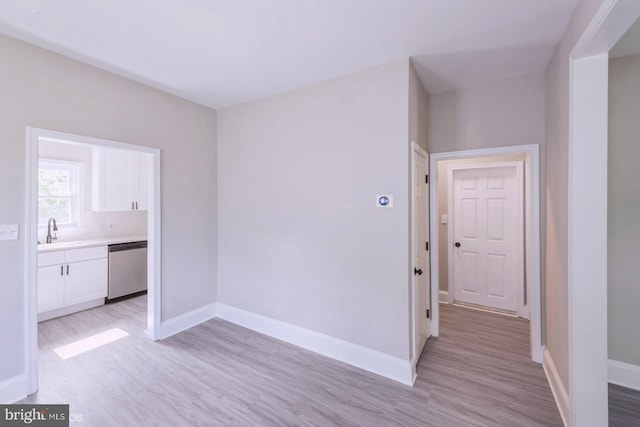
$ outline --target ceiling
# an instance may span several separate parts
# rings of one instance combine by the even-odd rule
[[[425,89],[434,93],[544,70],[579,0],[209,0],[0,0],[0,32],[213,108],[221,108],[269,96],[411,56]]]

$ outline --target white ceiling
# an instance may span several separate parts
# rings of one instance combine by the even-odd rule
[[[412,57],[423,84],[432,93],[544,70],[579,0],[111,0],[0,0],[0,32],[214,108],[220,108],[276,94],[399,59]]]

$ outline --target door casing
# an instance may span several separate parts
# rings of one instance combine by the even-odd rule
[[[529,144],[503,147],[436,153],[430,154],[430,213],[431,247],[439,248],[438,188],[437,184],[440,179],[447,179],[438,176],[437,161],[445,160],[525,154],[525,229],[526,257],[525,272],[527,285],[527,297],[530,321],[530,344],[532,360],[537,363],[542,363],[543,355],[541,317],[541,255],[540,214],[540,171],[539,144]],[[432,315],[430,330],[432,336],[439,336],[439,292],[431,292],[431,305]],[[439,283],[439,277],[438,250],[430,250],[431,284]]]
[[[609,52],[640,16],[640,3],[636,0],[604,0],[570,52],[569,63],[568,219],[568,263],[567,268],[569,377],[563,417],[569,426],[593,425],[607,425],[608,419],[607,276],[607,212],[608,82]]]
[[[151,340],[155,341],[161,338],[160,328],[161,322],[161,166],[159,149],[143,146],[43,129],[28,127],[26,131],[27,160],[25,238],[25,257],[26,261],[25,278],[25,316],[24,320],[25,352],[25,361],[27,380],[27,394],[35,393],[38,389],[38,330],[37,307],[37,242],[38,238],[37,219],[37,196],[39,142],[41,138],[66,142],[73,142],[142,152],[152,155],[152,172],[149,179],[149,197],[147,234],[148,232],[148,308],[147,312],[148,334]]]

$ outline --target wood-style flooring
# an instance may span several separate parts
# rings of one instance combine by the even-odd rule
[[[609,427],[640,427],[640,391],[630,389],[609,383]]]
[[[145,335],[146,297],[139,297],[41,323],[39,327],[40,391],[22,402],[27,403],[69,403],[72,419],[82,420],[80,426],[451,426],[561,426],[562,422],[541,367],[529,360],[528,321],[457,307],[441,306],[441,337],[429,340],[418,367],[418,378],[414,387],[409,387],[223,321],[215,319],[160,342],[151,342]],[[130,336],[63,361],[53,350],[58,347],[115,327],[128,332]]]

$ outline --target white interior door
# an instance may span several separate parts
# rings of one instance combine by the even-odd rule
[[[518,308],[518,296],[524,294],[523,249],[523,176],[522,162],[510,162],[488,167],[461,168],[455,167],[450,168],[451,195],[450,200],[450,214],[453,218],[450,234],[452,271],[452,281],[455,301],[516,312]]]
[[[418,146],[414,144],[412,161],[413,167],[413,187],[412,191],[413,221],[413,253],[414,265],[413,296],[413,310],[414,314],[413,331],[413,345],[414,355],[419,356],[426,342],[429,332],[429,320],[427,316],[427,311],[430,307],[430,270],[427,244],[429,240],[428,217],[429,209],[428,186],[426,178],[428,174],[428,154]]]

